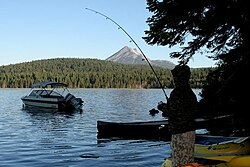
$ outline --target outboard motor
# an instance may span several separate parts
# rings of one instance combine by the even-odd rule
[[[80,98],[76,98],[72,99],[72,104],[73,104],[75,108],[80,108],[82,106],[83,102],[84,101]]]
[[[69,93],[65,96],[65,100],[67,104],[72,98],[75,98],[75,96],[70,93]]]
[[[70,106],[71,107],[76,108],[76,109],[81,107],[83,103],[83,100],[81,98],[77,98],[73,95],[69,93],[65,96],[66,105]]]

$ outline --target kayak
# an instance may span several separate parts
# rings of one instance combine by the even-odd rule
[[[111,138],[132,139],[146,139],[161,140],[165,140],[169,141],[171,138],[171,134],[169,130],[169,123],[167,119],[163,120],[149,121],[123,122],[114,122],[97,120],[97,129],[98,133],[97,135],[98,139],[107,138]],[[221,124],[227,124],[224,122],[230,122],[231,118],[232,120],[232,115],[222,115],[224,116],[220,116],[208,119],[204,118],[196,118],[195,121],[196,125],[196,129],[205,129],[210,126],[214,124],[218,125],[219,123]],[[223,128],[223,126],[221,125],[218,127]]]
[[[151,121],[131,122],[117,122],[97,121],[98,136],[97,134],[98,139],[103,138],[114,138],[112,137],[118,138],[116,137],[123,139],[146,139],[155,140],[153,139],[162,140],[170,140],[171,135],[168,129],[168,121],[166,120],[162,120],[158,121]]]
[[[243,156],[237,156],[231,159],[230,161],[226,162],[214,160],[207,161],[201,158],[201,159],[198,158],[194,160],[196,161],[195,163],[191,163],[181,167],[250,167],[250,155],[245,155]],[[169,157],[162,163],[160,167],[172,167],[172,162],[170,157]]]
[[[190,165],[201,167],[209,165],[209,167],[250,167],[250,137],[231,137],[219,136],[201,135],[197,135],[196,137],[195,150],[195,159],[196,163]],[[162,164],[161,167],[171,167],[171,158],[167,158]]]
[[[204,159],[220,160],[228,162],[235,157],[239,156],[240,155],[249,155],[250,153],[250,137],[234,137],[232,138],[228,137],[228,140],[215,143],[206,145],[204,144],[200,144],[196,143],[195,146],[195,157],[206,158]],[[249,161],[249,165],[250,167],[250,163]]]
[[[228,167],[249,167],[250,165],[250,155],[246,155],[244,156],[239,156],[234,158],[228,162],[227,163]]]

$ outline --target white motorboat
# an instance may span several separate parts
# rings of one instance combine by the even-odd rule
[[[25,96],[21,97],[22,102],[24,107],[36,107],[50,109],[64,110],[71,109],[81,109],[84,101],[80,98],[78,98],[71,94],[67,88],[67,84],[63,83],[47,81],[48,82],[43,82],[35,84],[33,84],[30,92]]]

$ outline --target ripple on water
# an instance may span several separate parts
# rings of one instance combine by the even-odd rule
[[[161,90],[137,90],[115,89],[111,90],[103,89],[74,89],[73,93],[84,99],[85,102],[82,113],[77,112],[69,114],[65,113],[38,111],[32,111],[22,110],[22,103],[20,99],[23,95],[27,94],[28,89],[0,89],[0,147],[0,158],[1,166],[30,166],[35,167],[46,166],[80,166],[113,167],[121,166],[152,167],[159,166],[165,157],[169,155],[169,143],[161,141],[133,140],[107,139],[97,139],[97,131],[96,124],[97,120],[126,122],[131,121],[136,121],[157,120],[162,119],[160,114],[153,117],[149,115],[148,111],[156,106],[159,101],[164,101],[164,96],[158,96],[162,94]]]

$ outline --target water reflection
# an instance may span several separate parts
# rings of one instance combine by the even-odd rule
[[[68,130],[74,128],[73,125],[76,113],[77,114],[79,114],[79,111],[73,111],[69,112],[63,111],[59,111],[48,109],[28,108],[23,109],[23,111],[27,113],[29,115],[32,128],[36,130],[35,134],[39,136],[40,140],[40,142],[44,145],[50,145],[50,148],[52,143],[56,143],[64,141],[64,140],[72,133]],[[62,148],[66,147],[70,147],[67,145],[58,145],[54,147],[58,147]]]
[[[39,114],[44,113],[59,114],[71,115],[75,113],[80,113],[80,115],[83,111],[83,109],[79,109],[63,110],[54,109],[46,108],[33,107],[25,106],[23,104],[22,109],[25,111],[29,113],[33,113],[31,114],[38,113],[38,114],[41,113]]]
[[[1,146],[0,158],[1,166],[101,166],[105,167],[128,166],[134,166],[138,167],[147,166],[159,166],[161,162],[168,154],[169,146],[168,142],[158,141],[153,141],[125,140],[116,139],[106,140],[97,140],[97,120],[126,122],[135,121],[149,121],[162,119],[161,114],[156,115],[153,119],[149,114],[149,110],[156,106],[159,101],[164,101],[164,97],[161,90],[146,90],[112,89],[76,89],[72,90],[75,95],[86,100],[82,113],[78,111],[68,112],[34,109],[22,109],[22,102],[20,97],[27,92],[27,89],[5,89],[0,91],[0,110],[1,114],[0,119],[0,148]]]

